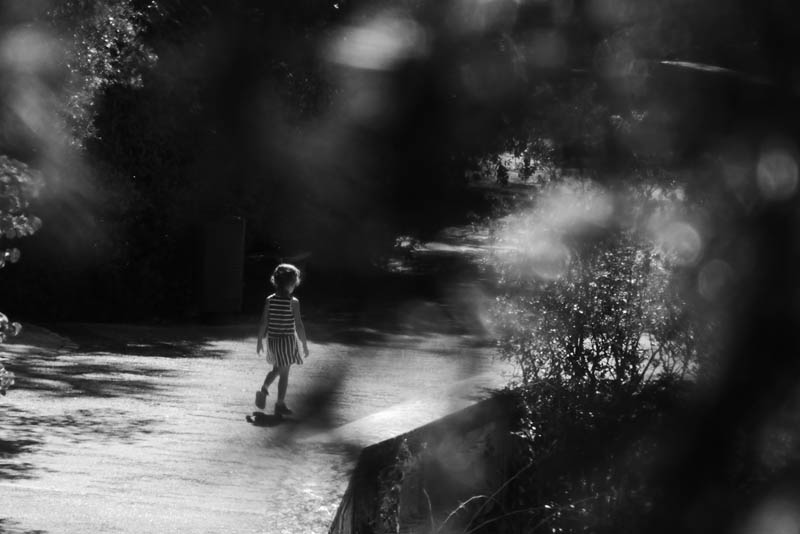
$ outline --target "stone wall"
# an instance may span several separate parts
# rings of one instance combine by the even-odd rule
[[[513,438],[511,431],[517,416],[511,397],[496,396],[407,433],[363,449],[330,530],[330,534],[361,534],[451,532],[462,532],[471,517],[492,514],[503,502],[502,485],[514,474],[509,472],[510,456],[513,452]],[[460,510],[460,504],[469,501]]]

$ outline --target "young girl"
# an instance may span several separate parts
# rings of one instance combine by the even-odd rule
[[[257,354],[261,354],[263,348],[262,337],[267,336],[267,349],[266,354],[267,362],[272,364],[273,368],[266,376],[260,391],[256,393],[255,405],[262,410],[266,405],[267,389],[278,376],[278,396],[275,408],[275,415],[287,415],[293,412],[284,404],[291,364],[302,364],[298,346],[298,336],[302,344],[305,357],[309,354],[305,330],[300,314],[299,300],[291,295],[300,282],[300,270],[290,264],[279,264],[273,272],[270,281],[277,291],[266,299],[257,338]]]

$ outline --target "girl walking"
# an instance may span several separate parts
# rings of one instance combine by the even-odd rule
[[[305,329],[301,318],[299,300],[291,295],[300,282],[300,271],[292,264],[280,264],[273,271],[270,280],[276,291],[267,297],[258,332],[257,345],[257,354],[261,354],[264,348],[262,340],[266,335],[267,341],[266,360],[274,366],[265,377],[262,387],[256,394],[255,405],[261,409],[265,409],[269,386],[278,378],[278,396],[275,406],[275,415],[287,415],[293,413],[285,404],[285,397],[288,385],[289,372],[292,364],[302,365],[303,360],[300,356],[298,345],[298,337],[302,344],[305,358],[309,354]]]

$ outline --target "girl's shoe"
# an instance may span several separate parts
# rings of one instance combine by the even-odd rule
[[[279,416],[285,415],[289,415],[293,414],[293,411],[288,408],[285,404],[281,403],[276,403],[275,408],[275,414]]]
[[[260,409],[264,409],[266,405],[266,398],[269,394],[264,389],[257,391],[255,399],[255,405]]]

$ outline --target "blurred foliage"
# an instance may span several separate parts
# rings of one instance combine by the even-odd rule
[[[0,394],[5,395],[8,389],[13,385],[15,381],[14,374],[10,372],[4,368],[0,368]]]
[[[523,413],[512,464],[520,473],[509,481],[504,506],[512,512],[496,517],[489,532],[554,532],[561,533],[594,532],[646,532],[647,518],[657,500],[663,496],[653,474],[661,453],[673,444],[670,434],[677,431],[668,424],[669,418],[685,406],[685,388],[665,376],[644,385],[633,395],[618,396],[609,391],[600,394],[593,388],[587,391],[575,386],[566,387],[562,381],[541,380],[515,390]]]
[[[26,213],[32,198],[37,195],[42,185],[42,177],[23,163],[1,155],[0,160],[0,244],[0,269],[11,263],[19,261],[21,254],[18,248],[6,244],[17,239],[34,234],[41,226],[41,219]],[[21,330],[20,323],[10,321],[4,314],[0,313],[0,344],[10,337],[18,335]],[[4,395],[14,382],[14,374],[8,371],[0,363],[0,394]]]
[[[40,2],[33,5],[22,2],[6,2],[0,10],[5,22],[0,43],[2,86],[0,91],[4,128],[0,143],[0,268],[18,262],[22,254],[15,240],[34,235],[42,226],[42,219],[31,214],[47,182],[54,183],[71,173],[80,172],[69,146],[79,146],[94,133],[95,104],[98,93],[116,83],[138,84],[137,73],[155,59],[139,40],[144,12],[129,1],[108,2],[78,0],[54,3]],[[42,296],[41,283],[51,278],[53,257],[46,264],[28,270],[29,280],[11,274],[12,297],[28,302],[29,308],[36,309]],[[0,313],[0,343],[20,332],[22,326]],[[14,375],[0,365],[0,393],[4,394],[14,382]]]
[[[520,433],[523,450],[517,462],[520,468],[531,462],[532,468],[513,481],[509,507],[519,512],[513,520],[500,518],[505,531],[599,532],[644,531],[649,512],[661,495],[653,470],[672,445],[668,421],[685,408],[691,390],[717,363],[723,344],[717,316],[690,299],[700,245],[687,222],[701,207],[689,201],[675,176],[668,173],[653,181],[647,175],[613,188],[585,179],[561,179],[541,187],[534,207],[500,220],[494,230],[496,251],[488,260],[488,267],[497,274],[500,292],[493,310],[493,323],[501,356],[515,363],[521,372],[516,391],[524,411]]]
[[[749,67],[764,65],[771,49],[763,34],[791,36],[778,22],[779,4],[757,11],[743,2],[702,4],[681,0],[665,3],[621,0],[586,0],[571,2],[318,2],[282,3],[167,0],[97,2],[83,1],[52,3],[44,17],[67,56],[68,72],[55,80],[75,142],[85,143],[88,168],[75,171],[91,177],[92,194],[75,200],[104,231],[81,233],[80,247],[92,258],[100,248],[111,254],[92,268],[96,279],[117,278],[118,310],[136,308],[142,313],[174,313],[189,308],[196,288],[196,251],[206,225],[233,215],[247,220],[247,253],[279,257],[310,250],[321,270],[365,271],[390,250],[397,235],[431,236],[443,225],[466,222],[467,215],[487,206],[466,177],[483,175],[504,183],[510,170],[497,155],[511,153],[529,163],[518,171],[525,179],[561,167],[591,171],[601,180],[643,165],[680,165],[697,156],[709,130],[726,125],[729,111],[698,113],[688,107],[716,102],[720,109],[739,93],[726,81],[709,84],[680,81],[680,72],[661,65],[660,60],[703,61],[765,77],[773,74]],[[143,272],[152,277],[144,295],[138,282]],[[61,239],[41,238],[42,248]]]
[[[694,370],[699,358],[716,361],[718,381],[668,466],[680,474],[662,490],[660,529],[686,532],[691,523],[687,505],[714,493],[717,477],[754,461],[765,415],[783,406],[800,373],[791,335],[797,330],[796,280],[798,251],[796,208],[798,116],[797,86],[799,31],[792,0],[625,0],[342,2],[231,0],[75,0],[58,2],[14,0],[2,3],[0,142],[5,192],[33,176],[20,162],[42,170],[52,193],[30,206],[49,223],[24,243],[27,261],[2,288],[7,304],[31,314],[70,317],[89,312],[104,317],[177,313],[192,305],[204,226],[233,215],[247,219],[247,252],[278,258],[309,249],[319,270],[364,271],[405,235],[411,244],[485,206],[468,177],[482,176],[510,186],[513,170],[522,181],[558,185],[567,175],[590,175],[600,184],[546,199],[578,198],[578,208],[555,200],[544,217],[510,222],[508,256],[497,259],[507,294],[497,307],[505,354],[520,361],[527,386],[543,383],[559,390],[551,399],[532,389],[529,404],[554,426],[553,443],[563,444],[608,417],[618,422],[655,389]],[[703,303],[727,306],[733,318],[724,357],[717,358],[708,337],[717,325]],[[39,224],[14,202],[1,207],[5,240],[30,234]],[[685,188],[696,214],[672,214]],[[690,175],[677,189],[671,177],[678,169]],[[17,259],[16,247],[3,244],[3,259]],[[743,442],[749,461],[729,444]],[[667,214],[640,224],[645,212]]]
[[[27,212],[31,201],[39,192],[43,184],[40,174],[33,170],[23,163],[0,154],[0,239],[7,243],[16,239],[34,234],[41,226],[41,220]],[[16,263],[20,258],[21,252],[16,248],[0,248],[0,269],[8,263]]]
[[[22,329],[22,325],[17,322],[11,322],[4,314],[0,313],[0,343],[4,342],[10,337],[18,336]],[[5,395],[7,391],[15,383],[15,374],[9,371],[0,362],[0,395]]]
[[[63,110],[73,141],[80,144],[96,134],[94,121],[97,110],[97,100],[106,88],[119,84],[132,87],[142,87],[142,71],[154,64],[157,58],[151,49],[141,39],[148,21],[158,10],[157,1],[116,0],[108,1],[86,0],[68,0],[53,3],[42,17],[52,26],[65,53],[65,63],[69,72],[62,89],[64,97]]]
[[[565,387],[633,394],[652,378],[663,375],[682,380],[695,370],[701,355],[709,355],[714,347],[701,341],[710,339],[702,333],[701,321],[686,301],[681,283],[685,250],[664,242],[649,227],[655,214],[682,210],[679,190],[666,190],[660,186],[638,184],[630,188],[619,201],[620,209],[612,220],[604,207],[604,190],[588,182],[577,182],[571,186],[559,185],[557,195],[542,194],[543,202],[529,214],[503,220],[503,228],[496,230],[500,250],[490,262],[499,277],[503,294],[493,311],[502,355],[518,364],[524,386],[539,380],[564,383]]]

